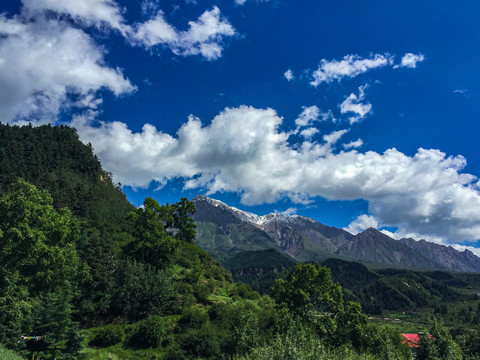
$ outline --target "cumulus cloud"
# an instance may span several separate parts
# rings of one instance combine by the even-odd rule
[[[100,104],[95,95],[99,90],[106,88],[116,95],[133,92],[135,88],[119,69],[108,66],[104,60],[105,52],[86,33],[63,22],[49,19],[43,16],[32,18],[21,15],[10,19],[0,15],[0,122],[23,122],[35,120],[36,123],[54,122],[61,109],[70,104],[69,97],[73,95],[77,98],[76,105],[94,108]]]
[[[367,229],[372,227],[376,229],[379,227],[379,223],[378,219],[373,216],[365,214],[362,214],[352,221],[348,226],[343,228],[343,230],[344,230],[354,235],[355,235],[366,230]]]
[[[298,117],[295,121],[296,125],[299,127],[309,126],[312,122],[319,119],[320,114],[320,110],[317,106],[313,105],[308,107],[304,106],[302,108],[302,112],[300,113]]]
[[[128,31],[128,27],[124,22],[121,9],[115,1],[111,0],[64,0],[60,1],[56,0],[22,0],[22,1],[27,12],[37,12],[43,10],[48,10],[68,15],[78,22],[82,22],[87,25],[93,25],[98,27],[107,26],[117,30],[124,34]]]
[[[356,150],[335,152],[332,146],[343,134],[332,133],[317,141],[306,140],[295,144],[288,143],[290,133],[279,131],[283,119],[272,109],[260,109],[243,106],[237,108],[227,108],[206,125],[192,115],[174,136],[161,132],[151,125],[145,125],[141,132],[134,133],[122,122],[102,123],[98,126],[92,126],[88,119],[79,117],[71,124],[76,126],[82,139],[92,143],[105,168],[114,173],[115,179],[123,184],[140,187],[148,185],[152,179],[164,183],[174,178],[183,179],[186,189],[205,188],[209,194],[223,191],[240,193],[243,204],[272,203],[282,198],[288,198],[297,203],[307,203],[317,196],[332,200],[346,200],[365,199],[369,205],[369,213],[384,226],[398,227],[402,232],[456,241],[480,239],[480,190],[477,177],[461,171],[467,163],[462,156],[448,156],[438,150],[421,148],[412,156],[408,156],[393,148],[381,154],[373,151],[361,153]]]
[[[361,147],[363,145],[363,141],[362,139],[358,139],[355,141],[353,141],[342,145],[344,149],[348,150],[349,149]]]
[[[217,59],[222,55],[223,47],[222,41],[224,37],[232,36],[236,34],[234,27],[221,14],[219,8],[215,6],[212,10],[206,11],[195,21],[190,21],[188,30],[180,31],[169,24],[165,19],[163,11],[159,11],[155,17],[143,23],[137,25],[131,36],[133,42],[140,44],[148,48],[155,46],[166,46],[177,55],[187,56],[190,55],[201,55],[209,60],[213,60]]]
[[[289,69],[284,73],[284,77],[288,80],[286,81],[290,81],[294,79],[295,78],[291,69]]]
[[[326,111],[328,112],[323,112],[316,106],[314,105],[309,107],[305,106],[302,107],[302,112],[298,116],[298,118],[294,121],[298,128],[309,126],[315,121],[326,121],[337,122],[331,110]]]
[[[324,82],[329,83],[335,81],[340,81],[345,77],[350,78],[355,77],[372,69],[378,68],[393,64],[393,57],[387,53],[385,54],[376,54],[368,58],[362,58],[357,55],[347,55],[340,61],[335,60],[329,61],[325,59],[322,59],[318,68],[313,74],[313,80],[309,83],[313,86],[317,86]]]
[[[309,127],[301,131],[300,134],[303,137],[307,139],[311,139],[315,134],[319,133],[319,131],[318,129],[313,127]]]
[[[335,131],[327,135],[324,135],[323,138],[325,142],[329,145],[334,145],[342,136],[348,132],[348,130],[344,129],[343,130]]]
[[[355,114],[349,118],[350,124],[356,123],[365,118],[367,114],[371,112],[373,106],[369,103],[362,103],[365,99],[365,90],[367,86],[359,86],[359,95],[352,93],[339,105],[342,114],[351,113]]]
[[[400,64],[394,66],[395,69],[404,67],[409,68],[416,68],[416,63],[424,61],[425,58],[423,54],[419,53],[420,54],[406,53],[402,58]]]

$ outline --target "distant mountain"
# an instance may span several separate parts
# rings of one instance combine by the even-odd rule
[[[331,258],[360,261],[378,267],[392,266],[408,268],[446,270],[472,272],[480,272],[480,259],[469,251],[460,252],[450,247],[409,239],[395,240],[375,229],[371,228],[355,236],[341,229],[324,225],[310,218],[297,215],[289,215],[274,213],[261,216],[232,207],[220,201],[203,196],[198,196],[192,199],[197,209],[194,218],[198,225],[196,242],[203,249],[213,254],[216,258],[225,263],[240,252],[273,249],[290,256],[298,261],[319,261]]]
[[[417,241],[411,238],[404,238],[399,241],[403,244],[406,245],[416,252],[421,254],[432,261],[440,267],[444,267],[451,270],[462,272],[480,272],[480,258],[475,255],[470,251],[466,250],[462,252],[456,250],[450,246],[445,246],[421,240]]]
[[[374,228],[370,228],[356,235],[347,243],[338,249],[337,253],[348,257],[365,261],[420,268],[431,268],[436,266],[432,260],[427,258],[422,254],[414,250],[398,241],[393,239]],[[444,268],[442,265],[438,268]]]
[[[287,215],[276,213],[260,216],[231,207],[220,201],[203,196],[197,196],[192,200],[197,210],[194,218],[197,223],[197,245],[210,252],[220,260],[224,261],[242,251],[254,251],[272,249],[285,253],[298,260],[305,261],[331,257],[338,247],[348,242],[354,236],[346,231],[324,225],[312,219],[296,215]]]

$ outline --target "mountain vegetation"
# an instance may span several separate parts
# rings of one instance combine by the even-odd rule
[[[2,167],[0,202],[0,357],[7,359],[230,359],[411,359],[410,351],[396,327],[370,319],[360,305],[368,303],[367,296],[386,297],[379,304],[382,311],[407,279],[423,302],[435,289],[438,299],[460,299],[480,313],[479,300],[470,296],[480,281],[469,274],[458,276],[442,272],[419,273],[402,270],[370,270],[361,264],[332,260],[326,263],[298,263],[278,252],[278,245],[256,254],[234,250],[227,270],[207,252],[196,245],[198,227],[193,218],[198,211],[194,203],[184,198],[173,204],[160,204],[152,198],[146,198],[142,207],[134,208],[126,199],[119,184],[113,184],[111,176],[103,170],[91,147],[80,142],[74,129],[66,127],[12,127],[0,124],[0,148]],[[475,359],[478,354],[480,331],[473,327],[446,328],[440,321],[432,321],[433,340],[426,339],[418,358],[429,359],[434,357]],[[254,285],[257,271],[264,271],[265,277],[254,286],[262,287],[262,295],[246,283],[232,281],[245,275]],[[254,238],[244,237],[245,247],[256,239],[266,240],[261,232],[254,232]],[[453,292],[453,286],[463,287],[464,293]],[[413,302],[413,295],[404,290],[402,294]],[[448,307],[446,315],[453,313],[455,309]],[[441,306],[436,315],[443,315]]]

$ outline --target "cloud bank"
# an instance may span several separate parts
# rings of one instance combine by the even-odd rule
[[[283,121],[273,109],[258,109],[246,106],[227,108],[206,125],[192,115],[174,136],[163,133],[151,125],[145,125],[142,132],[134,133],[122,122],[102,123],[97,128],[91,125],[91,119],[79,117],[71,124],[78,128],[81,139],[92,143],[104,166],[115,174],[115,180],[127,185],[142,187],[147,186],[153,178],[163,184],[175,178],[183,179],[186,189],[205,189],[208,194],[224,191],[240,193],[243,204],[273,203],[282,198],[288,198],[297,203],[307,203],[317,196],[332,200],[346,200],[365,199],[369,204],[369,212],[384,226],[396,226],[404,233],[414,234],[455,241],[480,239],[480,191],[477,177],[462,171],[467,161],[461,156],[447,156],[439,150],[419,148],[414,156],[408,156],[393,148],[381,153],[335,150],[342,147],[340,141],[346,130],[324,135],[321,141],[315,142],[307,139],[291,146],[287,140],[291,134],[278,130]]]

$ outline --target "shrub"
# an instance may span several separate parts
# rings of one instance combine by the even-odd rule
[[[210,325],[205,325],[198,329],[190,329],[185,333],[178,337],[178,342],[186,358],[195,358],[218,359],[221,353],[220,348],[220,344],[221,336],[218,335]]]
[[[232,288],[231,294],[234,298],[238,298],[238,297],[247,299],[256,300],[260,298],[260,296],[257,292],[252,289],[250,285],[243,283],[237,283],[233,289]]]
[[[196,329],[201,328],[203,324],[207,323],[208,319],[208,315],[201,308],[197,307],[192,307],[185,310],[181,317],[178,321],[178,325],[182,332],[188,329]]]
[[[94,337],[89,343],[90,346],[101,347],[106,347],[114,345],[122,341],[123,339],[124,333],[123,329],[119,326],[115,325],[108,325],[98,329],[94,333]]]
[[[137,323],[132,326],[127,333],[127,337],[125,343],[126,347],[137,349],[144,348],[156,348],[166,339],[166,324],[162,317],[158,316],[149,316],[148,318]]]

